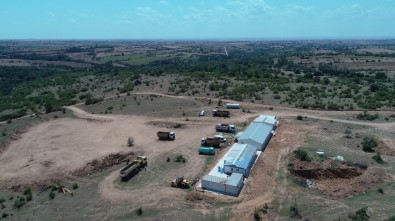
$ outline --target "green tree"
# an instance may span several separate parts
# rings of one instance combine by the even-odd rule
[[[371,137],[364,137],[362,142],[363,150],[363,151],[368,152],[374,152],[373,148],[377,146],[378,144],[375,138]]]

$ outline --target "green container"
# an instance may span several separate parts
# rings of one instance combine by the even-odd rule
[[[215,150],[214,147],[199,147],[198,150],[199,154],[213,155],[215,154]]]

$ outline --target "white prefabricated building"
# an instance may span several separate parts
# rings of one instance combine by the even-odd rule
[[[253,146],[246,144],[235,143],[228,151],[226,155],[222,159],[224,162],[224,172],[228,174],[234,173],[238,173],[243,174],[244,177],[248,177],[249,175],[250,170],[256,158],[257,149]]]
[[[249,125],[245,131],[238,135],[238,143],[244,144],[248,144],[254,146],[257,150],[262,151],[263,151],[273,135],[278,123],[275,116],[274,116],[261,115],[257,118]]]
[[[243,187],[244,183],[243,184],[244,179],[243,175],[239,173],[234,173],[227,177],[227,178],[208,175],[204,176],[201,182],[202,186],[202,188],[207,190],[233,196],[238,196],[240,192]]]

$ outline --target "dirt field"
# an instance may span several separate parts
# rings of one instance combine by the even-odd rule
[[[47,211],[47,213],[60,215],[72,210],[71,206],[89,199],[90,194],[103,203],[94,203],[94,208],[90,208],[88,219],[111,219],[128,220],[134,217],[133,210],[141,206],[147,211],[142,220],[154,220],[166,218],[172,220],[184,219],[188,217],[192,220],[227,220],[231,217],[235,220],[252,220],[255,208],[262,208],[266,203],[269,208],[267,213],[259,212],[263,220],[285,220],[284,213],[288,210],[290,201],[300,193],[306,194],[308,200],[317,196],[300,187],[295,187],[287,169],[290,157],[293,151],[302,146],[312,152],[320,146],[336,147],[331,151],[344,154],[345,158],[352,154],[371,161],[371,156],[365,156],[360,148],[355,147],[362,138],[350,140],[343,137],[345,125],[352,128],[354,133],[366,134],[373,131],[382,139],[379,149],[386,149],[383,157],[391,168],[395,164],[395,160],[385,153],[395,150],[393,135],[395,122],[379,123],[347,120],[333,116],[344,116],[344,112],[298,110],[291,108],[274,107],[272,111],[265,105],[242,103],[249,111],[233,110],[231,118],[226,119],[207,116],[200,118],[193,114],[202,108],[209,112],[215,105],[208,106],[205,99],[171,96],[166,96],[162,98],[155,97],[153,101],[148,100],[141,103],[142,107],[125,108],[119,115],[110,114],[104,115],[90,114],[76,106],[67,107],[77,117],[51,120],[33,127],[21,135],[19,139],[11,143],[0,156],[0,185],[4,189],[35,184],[49,184],[56,182],[79,181],[86,191],[75,203],[66,204],[63,212]],[[191,192],[169,187],[169,182],[177,176],[182,175],[189,179],[202,176],[228,148],[222,149],[214,159],[197,154],[196,149],[199,145],[201,137],[215,134],[214,125],[218,123],[234,123],[240,128],[259,114],[272,114],[280,117],[280,126],[264,152],[256,163],[246,184],[239,197],[217,196],[207,193]],[[132,151],[136,155],[145,154],[148,159],[148,167],[127,182],[120,182],[119,169],[125,164],[110,166],[106,170],[90,177],[75,177],[76,171],[80,174],[94,162],[100,161],[116,153],[126,153]],[[381,171],[393,171],[387,167],[379,172],[373,168],[365,175],[359,176],[353,181],[357,187],[366,184],[366,176],[375,175],[379,178],[391,182],[394,173]],[[345,191],[338,186],[330,186],[331,182],[343,183],[343,180],[324,180],[317,183],[316,190],[324,189],[330,192]],[[158,141],[156,135],[158,130],[173,130],[176,134],[176,141]],[[188,116],[166,114],[182,104]],[[117,100],[108,100],[99,105],[87,107],[91,111],[105,108]],[[371,181],[363,191],[368,191],[383,183]],[[178,155],[186,157],[187,163],[176,163],[172,161]],[[135,139],[135,145],[130,148],[125,145],[129,135]],[[294,119],[298,113],[308,117],[301,121]],[[306,217],[316,217],[318,214],[305,210]],[[37,210],[41,206],[32,204],[27,210]],[[24,213],[15,212],[16,217],[28,215]],[[149,110],[160,108],[156,114]],[[37,212],[37,217],[43,217],[41,213]],[[167,106],[163,105],[163,101],[169,102]],[[347,112],[347,114],[357,114],[358,112]],[[56,201],[58,206],[62,205],[60,201]],[[343,206],[348,209],[354,206]],[[235,212],[228,214],[229,209]],[[82,217],[77,214],[74,218]],[[178,124],[182,126],[174,128]],[[168,156],[171,161],[167,162]]]

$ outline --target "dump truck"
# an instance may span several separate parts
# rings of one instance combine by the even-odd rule
[[[157,135],[159,139],[160,140],[175,140],[175,133],[173,132],[169,132],[159,131],[158,133],[157,131]]]
[[[171,181],[170,185],[171,187],[180,188],[189,188],[190,184],[191,183],[187,180],[183,178],[185,177],[181,176],[176,177],[173,181]]]
[[[215,151],[214,147],[199,147],[198,150],[199,154],[210,155],[215,155]]]
[[[211,138],[207,137],[203,137],[201,140],[201,146],[208,147],[212,147],[219,148],[221,144],[222,143],[224,142],[220,139],[215,137]]]
[[[147,160],[146,156],[138,156],[137,159],[130,163],[122,169],[121,168],[120,175],[121,179],[124,180],[131,174],[133,173],[137,173],[139,170],[147,165]]]
[[[227,105],[226,103],[226,108],[229,109],[240,109],[241,108],[240,104],[236,103],[228,103]]]
[[[212,111],[213,118],[214,117],[230,117],[230,111],[224,110],[218,110],[216,109]]]
[[[225,132],[232,133],[236,132],[236,130],[235,125],[223,124],[218,124],[215,126],[216,130],[216,131],[221,132]]]

